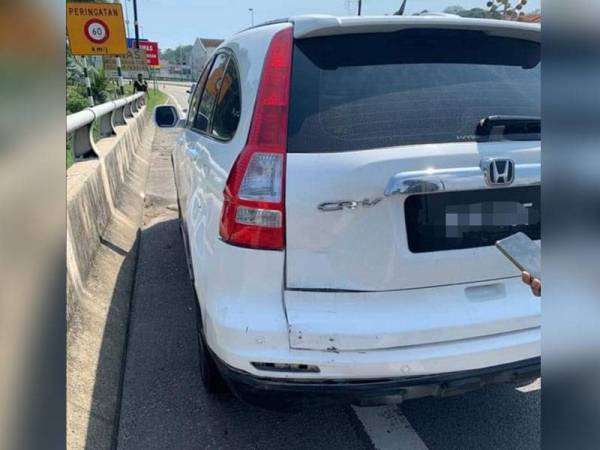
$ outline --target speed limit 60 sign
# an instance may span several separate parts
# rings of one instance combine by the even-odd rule
[[[127,53],[126,37],[121,3],[98,3],[66,2],[67,29],[71,51],[73,55],[122,55]]]

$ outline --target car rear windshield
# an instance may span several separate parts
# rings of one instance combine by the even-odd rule
[[[535,42],[511,38],[490,36],[482,32],[422,29],[397,32],[333,36],[296,40],[294,46],[288,132],[288,152],[304,153],[315,152],[341,152],[404,145],[450,142],[479,141],[478,125],[482,119],[493,115],[540,117],[540,44]],[[524,139],[540,139],[538,134]]]

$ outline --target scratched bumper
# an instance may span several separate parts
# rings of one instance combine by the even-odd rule
[[[540,357],[482,369],[421,376],[374,379],[340,380],[324,380],[288,379],[259,377],[229,366],[213,354],[220,371],[233,393],[242,401],[268,409],[293,410],[308,406],[332,404],[378,405],[400,403],[404,400],[431,396],[442,397],[454,395],[478,389],[488,385],[505,383],[526,384],[540,377]]]

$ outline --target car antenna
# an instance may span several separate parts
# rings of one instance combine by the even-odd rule
[[[394,13],[394,15],[398,15],[400,16],[404,15],[405,8],[406,6],[407,0],[403,0],[402,4],[399,9],[399,10]]]

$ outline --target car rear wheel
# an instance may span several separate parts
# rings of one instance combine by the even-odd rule
[[[206,391],[211,394],[225,392],[227,388],[226,384],[218,369],[206,342],[202,328],[202,322],[199,307],[196,300],[194,299],[196,314],[197,333],[199,353],[199,366],[202,382]]]

